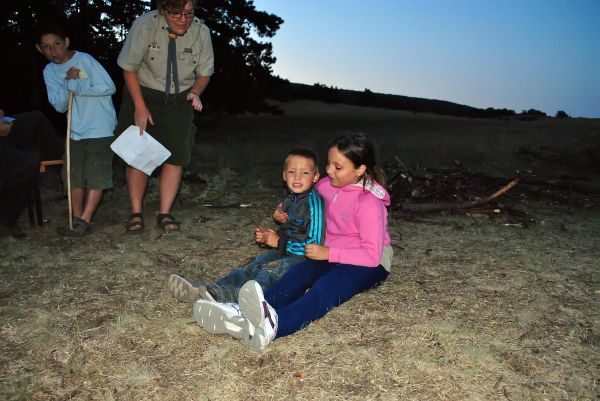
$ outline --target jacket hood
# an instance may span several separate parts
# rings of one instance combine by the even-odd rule
[[[391,203],[390,196],[386,189],[379,183],[373,180],[368,180],[365,185],[361,182],[354,184],[345,186],[342,190],[353,191],[363,191],[371,193],[374,196],[382,201],[387,208]]]

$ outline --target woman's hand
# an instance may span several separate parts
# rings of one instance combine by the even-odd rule
[[[289,215],[281,210],[283,209],[277,208],[276,209],[273,214],[273,219],[277,222],[281,224],[284,224],[287,220],[288,216]]]
[[[187,95],[186,99],[191,102],[192,106],[195,110],[199,112],[202,110],[203,106],[199,96],[197,93],[190,91]]]
[[[310,244],[305,246],[305,254],[307,258],[314,260],[328,260],[329,252],[329,248],[325,246],[314,244]]]
[[[143,108],[136,108],[135,110],[134,117],[135,125],[140,128],[140,134],[141,136],[146,129],[148,122],[152,125],[154,125],[154,122],[149,110],[145,107]]]

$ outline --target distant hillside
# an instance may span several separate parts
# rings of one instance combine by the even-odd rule
[[[446,101],[387,94],[375,93],[367,89],[359,91],[340,89],[319,84],[309,85],[290,82],[282,79],[276,78],[271,84],[267,92],[267,97],[282,101],[301,99],[317,100],[332,103],[336,103],[402,110],[423,113],[432,113],[444,115],[473,118],[489,118],[513,116],[517,114],[513,110],[488,108],[482,109]],[[537,117],[546,117],[544,113],[534,110],[530,110],[524,114]]]

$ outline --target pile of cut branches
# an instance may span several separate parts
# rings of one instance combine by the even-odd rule
[[[468,213],[481,215],[496,216],[503,214],[510,216],[518,221],[518,225],[525,226],[538,221],[525,212],[521,204],[526,201],[534,201],[547,200],[551,202],[586,208],[599,204],[600,184],[583,178],[562,177],[558,178],[541,178],[528,173],[517,172],[511,177],[496,177],[472,171],[455,160],[455,167],[447,169],[435,169],[422,167],[408,168],[397,158],[397,165],[387,167],[389,180],[388,187],[392,200],[392,209],[404,217],[436,213]]]

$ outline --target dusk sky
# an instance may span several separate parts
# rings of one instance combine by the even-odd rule
[[[277,61],[273,68],[275,74],[293,82],[310,84],[319,83],[344,89],[361,90],[450,101],[481,108],[508,108],[518,112],[532,108],[543,111],[552,116],[560,109],[572,116],[600,118],[600,0],[318,0],[254,0],[256,8],[279,16],[285,21],[272,41]]]

